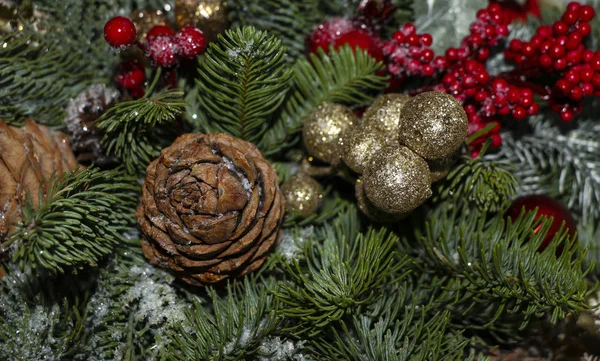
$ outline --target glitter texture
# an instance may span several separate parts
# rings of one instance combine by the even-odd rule
[[[427,160],[431,175],[431,179],[432,183],[436,182],[445,178],[448,174],[458,159],[459,155],[459,152],[454,152],[448,156],[436,159],[431,160]]]
[[[419,155],[427,159],[436,159],[445,157],[455,152],[464,141],[467,135],[468,121],[467,116],[460,102],[450,95],[439,92],[424,92],[410,99],[405,106],[402,113],[399,128],[399,137],[401,144],[405,145]]]
[[[415,209],[432,195],[429,167],[424,160],[405,146],[387,146],[375,155],[366,169],[363,178],[365,192],[368,198],[375,206],[388,213],[407,213]]]
[[[217,36],[229,27],[228,17],[225,0],[175,0],[175,13],[177,28],[181,28],[187,25],[193,25],[200,29],[206,37],[207,41],[211,42],[217,40]]]
[[[344,152],[342,158],[345,164],[354,171],[360,174],[363,173],[366,166],[371,159],[385,144],[385,137],[375,129],[371,127],[364,127],[359,125],[348,129],[344,134],[345,141],[344,148]]]
[[[306,120],[303,129],[303,137],[305,146],[309,154],[321,160],[334,165],[340,163],[344,148],[344,140],[342,136],[343,132],[359,122],[351,109],[343,105],[324,103],[317,108]]]
[[[382,133],[385,137],[386,143],[390,145],[398,145],[398,131],[401,112],[406,103],[410,100],[410,96],[403,94],[386,94],[376,99],[374,103],[367,109],[363,116],[362,124],[368,127],[372,127]]]
[[[285,208],[288,213],[296,212],[301,217],[305,218],[313,214],[319,206],[322,198],[323,198],[321,186],[315,179],[304,173],[298,173],[290,178],[287,182],[284,183],[281,189],[282,194],[285,201]]]
[[[364,190],[364,183],[359,179],[356,184],[355,189],[356,196],[357,200],[357,204],[360,211],[373,221],[379,223],[388,223],[395,222],[407,216],[403,213],[388,213],[383,211],[374,205],[367,197]]]

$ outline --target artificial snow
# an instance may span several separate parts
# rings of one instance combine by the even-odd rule
[[[299,260],[302,256],[302,245],[314,235],[314,226],[309,226],[299,229],[284,229],[281,241],[276,251],[280,255],[289,262],[293,260]]]
[[[259,361],[284,361],[288,360],[303,361],[307,360],[301,352],[304,348],[304,341],[300,341],[296,343],[289,340],[283,340],[279,337],[269,337],[260,345],[260,352],[265,355],[258,358]]]

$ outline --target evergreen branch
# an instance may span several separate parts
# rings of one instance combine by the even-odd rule
[[[266,280],[250,280],[246,278],[243,283],[228,286],[226,295],[220,297],[214,289],[209,292],[212,302],[212,310],[199,302],[195,301],[192,309],[186,312],[188,327],[179,327],[179,332],[172,333],[165,359],[169,361],[204,360],[237,360],[254,359],[258,356],[271,356],[262,354],[261,345],[266,337],[276,329],[280,322],[274,315],[275,298],[266,291],[274,284]]]
[[[505,144],[499,154],[490,158],[509,162],[515,165],[515,175],[522,180],[524,186],[520,192],[527,192],[531,190],[545,190],[552,196],[559,198],[585,222],[600,220],[600,141],[597,136],[600,132],[600,124],[594,119],[587,119],[580,122],[579,127],[564,134],[557,128],[546,122],[537,123],[532,135],[516,140],[509,133],[504,136]]]
[[[426,247],[425,260],[429,263],[424,268],[451,278],[446,288],[456,304],[465,305],[465,314],[473,308],[473,299],[484,308],[493,308],[492,316],[481,327],[489,328],[506,314],[520,317],[520,328],[525,327],[531,318],[550,312],[554,322],[569,313],[586,309],[585,296],[587,291],[582,266],[586,251],[582,251],[573,240],[569,240],[565,229],[556,235],[548,248],[542,252],[537,251],[547,234],[551,224],[542,218],[535,221],[535,213],[522,214],[518,219],[505,222],[501,214],[487,221],[479,212],[448,211],[446,207],[440,206],[435,215],[428,221],[424,235],[417,231],[417,237]],[[474,323],[464,327],[478,327]],[[562,252],[560,257],[555,256],[556,252]]]
[[[496,162],[487,160],[482,157],[487,147],[483,147],[481,155],[476,158],[470,158],[465,162],[455,167],[438,188],[436,196],[433,198],[437,201],[451,201],[458,205],[457,207],[474,205],[483,212],[489,212],[493,213],[504,210],[510,203],[516,193],[517,180],[513,173],[508,171],[510,164],[503,162]]]
[[[212,43],[200,63],[197,82],[200,110],[200,119],[195,126],[205,132],[222,132],[257,144],[270,126],[272,116],[282,103],[290,86],[291,71],[285,69],[285,48],[281,45],[281,41],[263,31],[255,30],[252,26],[225,31],[217,43]]]
[[[387,78],[376,74],[382,67],[382,63],[377,62],[364,51],[355,51],[346,45],[337,50],[331,49],[330,55],[325,55],[321,49],[319,57],[311,53],[310,59],[300,59],[294,66],[293,88],[289,94],[284,104],[282,113],[278,119],[259,142],[259,148],[269,155],[276,154],[293,142],[291,138],[301,130],[305,118],[321,104],[325,102],[358,105],[365,105],[372,101],[375,95],[387,86]]]
[[[82,345],[75,359],[89,361],[125,360],[129,361],[157,359],[167,346],[168,338],[167,334],[186,321],[184,310],[188,307],[188,302],[173,285],[175,278],[167,272],[149,265],[142,255],[139,241],[130,241],[127,247],[117,250],[116,255],[100,273],[95,292],[87,306],[88,318],[86,325],[90,336],[86,343]]]
[[[75,271],[88,266],[96,266],[100,259],[111,253],[115,245],[122,241],[122,233],[128,230],[135,222],[133,212],[137,203],[137,187],[135,178],[123,176],[120,169],[102,172],[95,169],[89,168],[82,171],[75,171],[52,177],[48,185],[48,193],[45,197],[40,190],[39,201],[39,209],[35,210],[31,201],[23,207],[23,222],[5,244],[12,249],[12,259],[24,270],[28,265],[34,268],[41,267],[52,274],[63,273],[68,269]]]
[[[309,241],[305,243],[307,269],[303,269],[297,261],[283,265],[294,283],[282,282],[276,295],[284,307],[280,311],[281,315],[297,320],[298,324],[292,327],[291,332],[299,335],[306,331],[311,337],[319,334],[324,328],[350,314],[355,314],[362,308],[376,301],[381,295],[381,291],[390,280],[404,277],[398,272],[409,264],[406,258],[396,260],[393,248],[398,239],[392,235],[387,235],[385,231],[370,231],[353,239],[348,239],[342,228],[338,226],[336,231],[331,230],[329,236],[321,246]]]
[[[165,126],[174,123],[177,116],[185,110],[185,103],[183,99],[183,92],[179,90],[163,90],[153,95],[135,100],[120,103],[106,111],[97,121],[97,127],[105,133],[102,142],[106,149],[107,154],[117,156],[125,163],[127,170],[130,174],[145,170],[149,163],[157,157],[165,142],[169,140],[168,131]]]
[[[288,56],[284,61],[291,63],[305,55],[305,35],[324,18],[324,14],[319,14],[318,0],[233,0],[228,2],[229,16],[232,22],[232,27],[249,26],[264,30],[281,40],[283,46],[287,48]]]
[[[85,314],[81,312],[76,301],[72,306],[65,298],[60,302],[47,302],[29,290],[28,279],[33,276],[14,270],[0,281],[0,344],[0,359],[8,361],[35,360],[63,360],[72,357],[77,346],[84,338],[84,330]]]

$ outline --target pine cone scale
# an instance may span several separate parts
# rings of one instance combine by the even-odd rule
[[[144,252],[151,262],[178,272],[187,283],[198,284],[211,283],[243,274],[248,266],[258,268],[264,261],[266,253],[273,248],[280,234],[279,230],[283,215],[277,173],[252,144],[221,134],[188,134],[177,139],[173,145],[163,150],[160,157],[149,165],[137,218],[145,240],[143,244]]]

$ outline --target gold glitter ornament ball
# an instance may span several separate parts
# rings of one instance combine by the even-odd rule
[[[175,0],[175,15],[178,28],[181,28],[187,25],[193,25],[199,28],[204,34],[207,40],[211,42],[217,40],[217,36],[229,27],[228,15],[225,0]]]
[[[138,9],[133,11],[129,16],[135,25],[137,34],[137,39],[141,42],[145,40],[148,32],[154,27],[160,25],[172,27],[167,18],[165,13],[161,10],[149,8],[144,9]]]
[[[408,213],[416,208],[432,195],[430,171],[425,160],[405,146],[387,146],[375,155],[367,167],[363,175],[364,189],[368,198],[375,206],[388,213]]]
[[[362,125],[372,127],[380,132],[386,137],[386,141],[391,145],[398,144],[398,132],[400,117],[403,108],[410,98],[410,96],[403,94],[386,94],[376,99],[372,105],[367,109],[363,116]]]
[[[323,103],[307,117],[303,129],[303,138],[305,146],[309,154],[325,162],[335,165],[340,162],[344,149],[344,139],[343,134],[347,134],[346,130],[358,123],[358,119],[348,107],[337,104]]]
[[[405,145],[419,155],[427,159],[436,159],[445,157],[457,150],[464,141],[467,135],[468,121],[467,116],[460,102],[450,95],[439,92],[425,92],[411,98],[402,110],[399,128],[399,137],[400,143]]]
[[[459,158],[459,152],[456,151],[445,157],[431,160],[427,160],[431,175],[431,179],[432,183],[439,181],[445,178],[449,173],[453,166]]]
[[[364,127],[359,125],[348,129],[344,134],[344,151],[342,157],[343,162],[354,171],[359,174],[363,173],[366,166],[371,159],[379,150],[385,146],[385,136],[375,129],[368,126]]]
[[[323,197],[321,185],[312,177],[304,173],[300,172],[293,176],[281,186],[281,190],[285,203],[286,212],[291,213],[296,212],[300,217],[305,218],[313,214],[318,208]]]
[[[366,216],[373,221],[379,223],[389,223],[397,221],[402,219],[406,217],[406,214],[400,213],[387,213],[383,211],[379,208],[374,205],[367,197],[364,190],[364,183],[359,179],[355,186],[355,192],[357,200],[357,204],[360,211]]]

